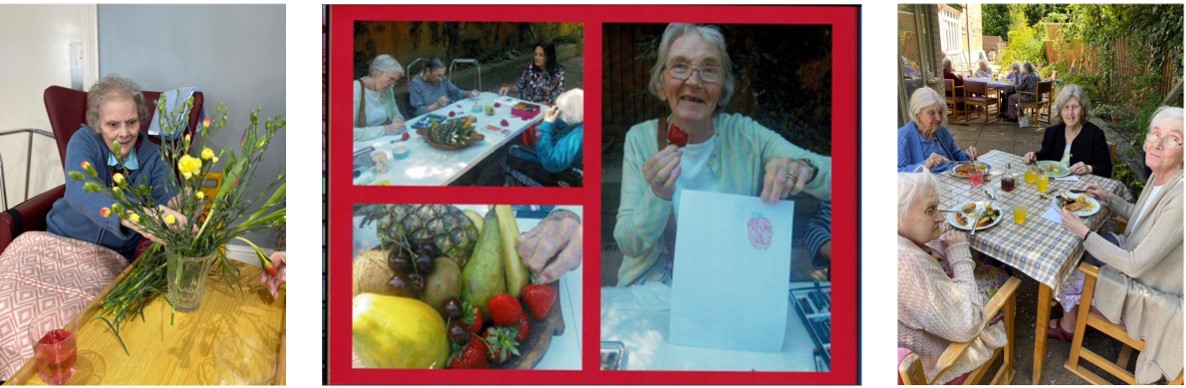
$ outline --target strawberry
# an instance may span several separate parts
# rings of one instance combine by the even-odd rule
[[[520,303],[515,297],[505,293],[501,293],[494,296],[489,302],[487,307],[491,318],[496,325],[506,326],[515,325],[522,310]]]
[[[454,111],[450,111],[448,114],[449,117],[455,117],[456,113]]]
[[[448,366],[451,369],[488,369],[489,367],[487,356],[488,354],[488,345],[480,338],[475,336],[463,347],[461,347],[459,351],[455,351],[449,361]]]
[[[500,108],[501,106],[501,104],[497,102],[495,102],[494,105],[495,108]]]
[[[462,307],[463,315],[461,319],[470,333],[477,334],[481,332],[483,321],[483,317],[480,309],[466,302],[462,302]]]
[[[485,342],[489,345],[491,351],[487,354],[490,361],[499,362],[503,362],[509,359],[512,355],[516,356],[520,355],[518,348],[520,343],[515,339],[518,336],[517,329],[511,327],[489,327],[484,337]]]
[[[688,134],[684,131],[678,127],[674,125],[670,125],[669,130],[667,136],[669,143],[674,144],[681,148],[687,145],[688,139]]]
[[[505,119],[504,119],[500,121],[501,126],[507,127],[508,125],[509,127],[509,122]]]
[[[530,326],[527,316],[525,312],[521,312],[521,313],[518,319],[517,327],[518,335],[515,340],[520,343],[525,343],[528,337]]]
[[[557,291],[550,286],[538,284],[528,284],[522,288],[521,293],[524,303],[531,312],[532,316],[537,320],[544,320],[547,316],[552,305],[557,298]]]
[[[406,132],[404,132],[401,137],[401,141],[407,141],[410,137],[410,135]]]

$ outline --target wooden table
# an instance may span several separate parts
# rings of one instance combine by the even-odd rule
[[[115,336],[101,320],[90,319],[94,313],[78,318],[84,320],[78,334],[77,371],[70,381],[69,385],[219,385],[223,374],[217,357],[219,340],[233,333],[258,338],[276,351],[277,367],[273,384],[285,385],[285,292],[283,286],[275,300],[259,281],[260,267],[235,262],[241,269],[242,292],[229,286],[217,275],[210,276],[201,308],[191,313],[176,313],[170,325],[171,310],[164,296],[156,298],[144,310],[144,320],[135,317],[122,325],[121,334],[130,354],[126,354]],[[30,360],[8,380],[7,384],[45,385],[36,372],[34,361]],[[136,263],[133,263],[113,284],[121,281]]]
[[[1064,282],[1075,269],[1084,251],[1080,238],[1067,231],[1061,225],[1044,219],[1041,215],[1053,206],[1051,200],[1040,198],[1035,187],[1026,183],[1022,174],[1028,166],[1024,165],[1020,156],[994,150],[980,156],[978,160],[991,165],[993,176],[980,189],[972,189],[967,179],[956,177],[945,171],[939,177],[943,185],[940,196],[940,208],[956,208],[965,202],[989,200],[983,190],[988,189],[1001,199],[991,201],[998,204],[1002,219],[1000,224],[968,236],[970,247],[1016,269],[1039,282],[1034,358],[1033,384],[1039,384],[1047,336],[1046,335],[1053,292]],[[1056,194],[1072,189],[1081,190],[1091,183],[1099,184],[1119,200],[1131,201],[1131,193],[1118,181],[1093,175],[1077,176],[1078,181],[1058,181],[1051,177],[1047,193]],[[1010,194],[1000,191],[1000,176],[994,173],[1004,171],[1008,164],[1014,166],[1016,187]],[[1112,212],[1104,205],[1097,213],[1083,220],[1093,230],[1098,230]],[[1011,210],[1014,203],[1024,206],[1028,213],[1027,221],[1019,226],[1013,222]]]

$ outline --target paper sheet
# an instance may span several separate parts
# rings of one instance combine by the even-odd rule
[[[1078,177],[1074,175],[1068,175],[1068,176],[1060,178],[1055,178],[1056,181],[1068,181],[1075,182],[1080,181]]]
[[[771,352],[780,352],[786,331],[788,304],[787,284],[790,273],[794,201],[781,201],[776,204],[765,204],[757,197],[683,190],[681,199],[674,256],[669,340],[673,344],[711,348]]]
[[[1052,206],[1041,216],[1045,219],[1049,220],[1058,224],[1061,224],[1061,217],[1057,208]]]

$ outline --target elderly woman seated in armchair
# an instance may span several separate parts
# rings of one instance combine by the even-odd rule
[[[66,177],[65,195],[54,203],[46,219],[47,232],[28,231],[18,236],[0,255],[0,309],[0,321],[7,322],[0,332],[0,352],[0,379],[7,379],[31,354],[31,347],[22,339],[29,315],[59,314],[60,321],[69,320],[103,290],[132,260],[141,237],[156,238],[142,232],[132,220],[116,216],[104,217],[99,210],[112,204],[103,194],[85,192],[83,182]],[[99,180],[111,184],[117,179],[125,179],[135,185],[143,184],[155,188],[151,195],[156,203],[166,203],[176,191],[175,185],[170,182],[159,152],[159,146],[149,141],[140,124],[149,117],[141,91],[136,82],[110,74],[94,84],[88,93],[86,121],[69,139],[65,159],[67,172],[92,167]],[[178,217],[184,216],[161,205],[160,212]],[[26,318],[1,319],[18,313]]]

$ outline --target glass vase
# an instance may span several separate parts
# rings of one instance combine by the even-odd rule
[[[168,290],[169,301],[176,312],[192,312],[199,308],[203,299],[210,267],[214,261],[216,254],[211,254],[197,257],[180,254],[169,254],[167,266]]]

